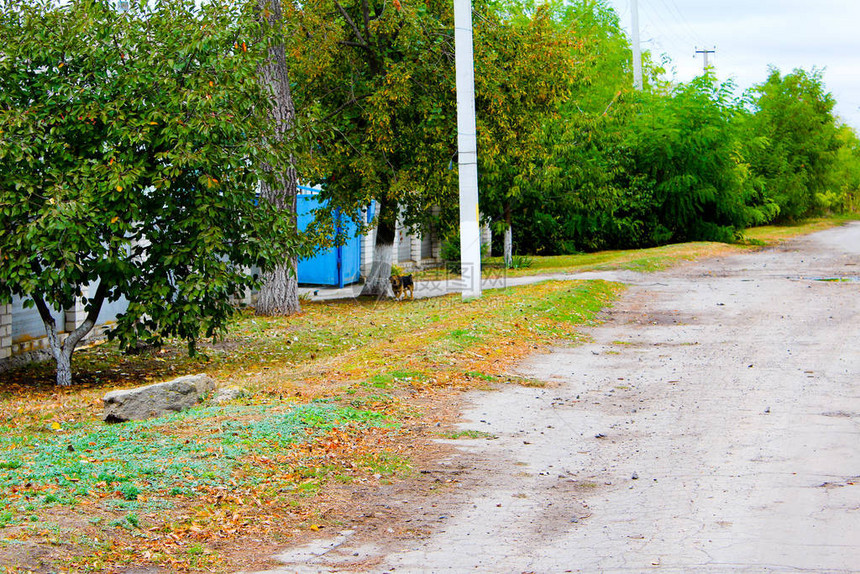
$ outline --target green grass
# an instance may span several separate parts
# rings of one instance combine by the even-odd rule
[[[497,436],[489,432],[474,430],[462,430],[460,431],[454,431],[446,433],[442,435],[445,438],[454,440],[459,439],[493,439]]]
[[[395,370],[389,372],[376,374],[371,377],[367,384],[372,387],[380,389],[389,389],[405,383],[419,382],[426,379],[426,375],[417,371]]]
[[[250,454],[273,456],[290,445],[310,441],[333,430],[353,426],[383,426],[392,424],[384,414],[323,403],[291,405],[286,409],[262,406],[207,407],[188,411],[164,418],[57,433],[22,435],[7,427],[0,427],[0,455],[7,461],[16,461],[0,471],[0,499],[6,500],[3,523],[23,520],[27,513],[55,505],[76,506],[89,497],[116,496],[106,502],[115,509],[163,508],[165,500],[189,496],[202,486],[221,485],[228,481],[234,470],[245,464]],[[138,505],[139,498],[147,502]]]
[[[744,248],[772,245],[780,241],[832,227],[860,218],[858,214],[845,214],[812,219],[797,223],[775,226],[764,226],[745,230],[742,239],[735,244],[708,242],[694,242],[666,245],[652,248],[625,250],[611,250],[589,253],[549,256],[517,256],[523,263],[512,269],[504,269],[503,257],[492,257],[484,259],[485,277],[494,274],[511,277],[556,273],[568,273],[622,269],[645,272],[660,271],[684,261],[692,260],[700,257],[718,255]],[[428,270],[418,274],[419,278],[427,280],[451,278],[455,276],[439,270]]]
[[[505,271],[506,276],[521,276],[554,273],[564,273],[621,269],[650,272],[664,269],[680,262],[718,253],[730,247],[725,244],[708,242],[692,242],[690,243],[676,244],[646,249],[606,251],[591,253],[551,256],[534,256],[529,267],[525,268],[511,269]],[[489,264],[497,266],[502,264],[502,259],[495,257],[486,259]]]
[[[498,376],[490,375],[476,371],[468,371],[463,374],[469,377],[482,380],[489,382],[494,382],[498,380]]]
[[[799,236],[820,231],[844,224],[848,222],[858,220],[860,214],[842,214],[812,219],[797,223],[763,226],[745,230],[743,241],[755,245],[770,245]]]
[[[372,474],[376,474],[389,477],[396,475],[403,475],[411,470],[411,464],[408,459],[400,455],[386,452],[380,453],[370,453],[360,456],[355,460],[358,465],[362,466]]]

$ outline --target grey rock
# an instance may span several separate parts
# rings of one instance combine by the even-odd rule
[[[246,393],[244,389],[237,387],[225,387],[217,390],[213,398],[213,403],[219,404],[245,397]]]
[[[108,392],[103,398],[104,406],[104,421],[109,422],[121,422],[153,418],[188,409],[203,401],[208,393],[213,392],[216,382],[206,374],[185,376],[169,381],[132,389]]]

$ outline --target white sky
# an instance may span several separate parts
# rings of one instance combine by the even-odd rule
[[[796,68],[811,70],[814,66],[824,70],[824,84],[837,102],[835,113],[860,133],[860,0],[639,0],[640,35],[643,50],[650,50],[658,61],[663,52],[671,58],[676,80],[685,82],[702,73],[703,57],[695,54],[696,48],[717,49],[711,57],[719,80],[734,79],[741,91],[766,79],[769,64],[775,66],[785,74]],[[631,23],[630,0],[607,0],[616,10],[629,35]]]

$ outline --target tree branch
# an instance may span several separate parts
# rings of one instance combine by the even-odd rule
[[[346,109],[354,105],[359,103],[359,101],[369,98],[370,94],[365,95],[352,98],[347,102],[342,105],[332,112],[325,117],[318,121],[322,123],[327,121]]]
[[[45,327],[47,337],[52,354],[56,360],[59,360],[58,355],[61,351],[57,336],[57,329],[56,322],[49,309],[45,301],[41,296],[33,295],[33,300]]]
[[[64,349],[70,349],[69,354],[73,351],[78,342],[92,330],[97,320],[105,298],[107,290],[104,279],[99,284],[94,297],[90,299],[90,310],[82,324],[75,329],[67,338],[63,345]]]
[[[369,6],[367,0],[362,0],[362,13],[364,24],[364,28],[366,33],[370,36],[369,25],[369,20],[370,22],[369,13]]]
[[[352,29],[358,40],[362,43],[364,47],[368,47],[367,41],[365,40],[357,26],[346,11],[339,2],[335,1],[335,5],[339,12],[345,19]]]
[[[48,308],[43,298],[39,296],[35,295],[32,296],[33,300],[43,322],[51,325],[56,326],[55,321]]]
[[[123,53],[116,36],[115,33],[112,38],[115,47],[120,56],[121,62],[124,67],[126,64],[126,58],[124,53]]]

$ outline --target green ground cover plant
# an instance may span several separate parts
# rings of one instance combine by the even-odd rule
[[[0,473],[0,490],[7,502],[21,501],[10,510],[23,520],[29,512],[60,504],[74,507],[92,495],[101,499],[115,495],[121,502],[117,505],[128,509],[155,509],[173,506],[172,498],[191,494],[203,486],[214,486],[224,483],[252,452],[261,455],[272,455],[295,443],[310,441],[333,430],[353,426],[388,424],[386,415],[323,403],[309,403],[274,409],[268,406],[207,407],[152,420],[132,422],[120,425],[91,425],[79,423],[63,432],[20,435],[8,427],[0,427],[0,454],[3,458],[3,469]],[[190,438],[202,434],[206,439]]]

